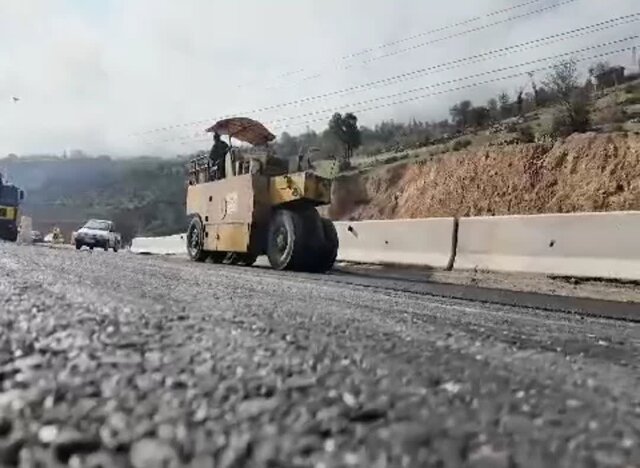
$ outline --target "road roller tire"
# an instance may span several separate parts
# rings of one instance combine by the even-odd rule
[[[300,213],[303,221],[304,229],[304,239],[305,243],[304,252],[304,265],[302,269],[305,271],[315,273],[324,273],[330,270],[333,266],[337,257],[338,247],[338,236],[334,226],[330,220],[322,218],[315,208],[311,208]]]
[[[204,262],[208,256],[204,249],[204,232],[202,223],[199,217],[195,215],[190,224],[187,233],[186,239],[188,256],[191,260],[197,262]]]
[[[268,228],[267,239],[267,255],[272,268],[279,270],[303,270],[306,262],[305,253],[305,233],[303,217],[296,211],[285,209],[280,209],[275,211],[272,217]]]
[[[332,269],[337,258],[339,243],[337,231],[332,221],[321,217],[322,240],[316,253],[315,261],[312,268],[314,272],[320,273],[324,273]]]

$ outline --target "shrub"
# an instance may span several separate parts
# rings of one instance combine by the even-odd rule
[[[531,126],[529,125],[524,125],[518,129],[518,139],[523,143],[531,143],[535,142],[536,139],[535,134]]]
[[[393,156],[388,158],[384,160],[384,164],[391,164],[399,161],[403,159],[405,155],[396,155],[398,156]]]
[[[349,170],[353,168],[353,166],[349,160],[343,159],[339,161],[339,171],[345,171]]]
[[[584,93],[580,92],[575,92],[568,103],[563,105],[554,113],[551,126],[551,134],[558,137],[564,137],[577,132],[579,133],[588,131],[590,127],[589,104],[588,96]]]
[[[617,105],[612,105],[597,110],[594,114],[593,119],[595,124],[602,125],[617,123],[622,123],[626,121],[627,117],[622,107]]]
[[[614,123],[609,127],[609,131],[612,132],[627,133],[627,131],[622,123]]]
[[[516,123],[514,122],[509,122],[504,125],[504,131],[507,133],[515,133],[518,131],[518,127]]]
[[[640,104],[640,95],[636,94],[634,94],[625,98],[624,99],[624,104],[627,105],[635,105]]]
[[[455,151],[459,151],[468,147],[472,144],[471,140],[467,138],[463,138],[463,139],[456,140],[452,145],[452,150]]]

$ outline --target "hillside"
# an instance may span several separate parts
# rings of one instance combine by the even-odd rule
[[[618,133],[602,134],[576,134],[552,144],[531,143],[472,148],[419,161],[382,167],[362,174],[355,174],[338,178],[334,187],[334,202],[330,210],[331,217],[339,219],[375,219],[553,213],[592,211],[640,210],[640,135],[632,133]]]
[[[521,214],[561,212],[632,210],[640,209],[640,134],[631,132],[576,134],[552,143],[523,143],[474,145],[459,151],[432,154],[428,152],[417,158],[383,165],[356,173],[342,175],[334,180],[334,202],[328,211],[333,219],[374,219]],[[27,159],[0,160],[0,167],[28,192],[24,211],[33,217],[36,230],[48,231],[56,224],[68,235],[89,217],[105,217],[114,219],[127,240],[135,235],[163,235],[182,231],[186,228],[184,170],[183,161],[140,158],[129,160],[88,159],[84,160],[37,160]]]
[[[522,214],[640,209],[640,80],[637,75],[626,76],[620,84],[615,80],[595,88],[589,79],[583,86],[572,61],[556,65],[550,76],[567,80],[559,89],[532,86],[534,92],[518,94],[515,99],[504,93],[479,106],[466,99],[451,107],[451,120],[398,122],[384,121],[371,128],[358,126],[355,114],[334,115],[320,134],[310,130],[296,137],[283,133],[272,147],[279,156],[294,163],[304,154],[320,174],[335,178],[333,205],[325,210],[333,219],[371,219]],[[185,212],[185,158],[164,159],[148,157],[124,159],[77,157],[8,157],[0,160],[0,170],[28,193],[23,211],[33,217],[35,229],[48,232],[56,224],[66,237],[89,217],[113,218],[126,241],[136,235],[162,235],[185,231],[188,222]],[[615,69],[601,63],[603,70]],[[561,90],[570,91],[564,98]]]
[[[147,157],[122,160],[106,158],[91,158],[69,159],[53,157],[47,158],[28,158],[6,158],[0,160],[0,170],[9,176],[11,180],[25,190],[27,195],[24,207],[25,214],[32,216],[35,229],[47,232],[55,225],[61,228],[66,237],[88,218],[94,217],[114,219],[126,240],[137,234],[162,235],[186,229],[184,162],[178,159],[168,160]]]

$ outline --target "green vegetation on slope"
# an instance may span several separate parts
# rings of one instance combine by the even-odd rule
[[[36,229],[48,230],[52,224],[60,224],[67,236],[88,218],[94,217],[114,219],[126,242],[134,235],[165,235],[186,229],[184,160],[169,160],[154,158],[112,159],[106,157],[69,159],[56,157],[36,158],[20,158],[7,158],[0,160],[0,170],[9,175],[12,181],[25,189],[27,196],[24,208],[25,212],[33,217]]]

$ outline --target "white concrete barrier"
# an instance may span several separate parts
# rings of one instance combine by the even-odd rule
[[[454,235],[456,222],[454,218],[433,218],[431,219],[392,220],[377,221],[337,222],[335,224],[338,233],[340,246],[338,254],[338,261],[379,264],[416,265],[427,266],[437,268],[451,268],[454,254]]]
[[[33,233],[32,218],[27,216],[22,216],[20,223],[18,237],[17,242],[23,244],[33,244]]]
[[[453,218],[346,222],[335,222],[340,244],[338,261],[360,263],[410,265],[446,268],[536,273],[551,275],[640,280],[640,212],[616,212],[612,213],[593,213],[463,218],[457,221]],[[186,234],[153,238],[137,238],[132,241],[131,252],[164,255],[186,255]]]
[[[640,280],[640,212],[614,212],[610,213],[594,213],[465,218],[459,219],[457,250],[454,268],[539,273],[553,275]]]
[[[130,250],[132,253],[143,254],[171,255],[187,255],[186,244],[186,234],[177,234],[172,236],[160,237],[145,237],[133,238]]]
[[[439,268],[450,268],[453,261],[453,243],[455,228],[455,218],[436,218],[421,220],[400,220],[378,221],[334,222],[338,233],[340,246],[337,260],[348,262],[378,264],[418,265]],[[140,254],[177,255],[186,255],[186,246],[185,233],[173,236],[138,238],[132,240],[131,252]]]

